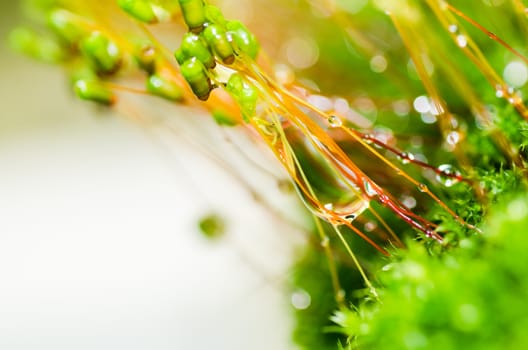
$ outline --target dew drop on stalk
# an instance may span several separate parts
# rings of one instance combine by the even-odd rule
[[[418,186],[418,190],[421,192],[428,192],[428,188],[427,185],[423,184],[424,183],[420,183]]]
[[[399,158],[403,164],[407,164],[414,160],[415,158],[413,154],[411,153],[406,152],[402,152]]]
[[[501,98],[504,97],[505,93],[503,85],[497,84],[495,88],[496,89],[496,93],[495,94],[497,98]]]
[[[457,145],[460,140],[460,134],[454,130],[447,135],[446,140],[449,145]]]
[[[466,47],[467,45],[467,39],[465,35],[459,34],[456,38],[457,45],[462,48]]]
[[[364,137],[364,142],[369,145],[373,143],[374,136],[370,134],[365,134]]]
[[[436,179],[442,184],[447,187],[450,187],[459,182],[460,181],[456,178],[448,175],[453,175],[457,176],[461,174],[456,170],[457,169],[450,164],[443,164],[438,167],[438,169],[441,173],[436,175]]]
[[[323,248],[324,248],[328,247],[330,242],[328,237],[325,236],[321,241],[320,243]]]
[[[425,232],[425,236],[428,238],[435,238],[436,233],[435,232],[435,231],[431,229],[427,229]]]
[[[328,117],[328,122],[330,126],[334,128],[338,128],[342,126],[342,120],[338,117],[334,115],[330,115],[332,116]]]
[[[363,180],[363,188],[368,197],[370,198],[374,197],[378,195],[377,191],[375,190],[370,181],[366,180]]]
[[[452,24],[448,26],[448,28],[449,32],[453,33],[457,33],[458,31],[458,26],[456,24]]]

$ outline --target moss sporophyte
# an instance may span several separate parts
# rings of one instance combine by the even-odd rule
[[[525,191],[526,171],[525,127],[528,114],[523,98],[528,73],[524,36],[528,31],[528,21],[522,1],[417,1],[248,1],[245,22],[225,17],[222,0],[213,5],[203,0],[120,0],[115,2],[45,1],[35,4],[47,23],[47,35],[23,27],[12,31],[11,44],[30,56],[63,65],[72,78],[73,88],[78,97],[116,109],[125,94],[146,94],[166,99],[174,109],[186,106],[209,111],[220,127],[237,127],[268,148],[289,175],[292,186],[312,217],[313,229],[306,235],[321,245],[309,245],[295,270],[296,304],[300,332],[294,333],[297,342],[306,348],[335,348],[339,338],[346,348],[458,349],[485,343],[464,343],[468,338],[487,339],[507,317],[518,317],[517,312],[487,319],[487,305],[477,298],[481,291],[493,299],[501,290],[484,287],[489,282],[475,273],[470,292],[459,290],[453,282],[474,265],[497,276],[508,273],[509,267],[496,267],[488,256],[494,256],[489,230],[505,231],[502,224],[480,226],[490,207],[509,193]],[[487,344],[526,344],[520,333],[512,331],[512,340],[502,336]],[[216,236],[217,221],[206,220],[199,224],[206,236]],[[406,326],[384,326],[400,314]],[[329,276],[323,286],[309,281],[320,274]],[[523,221],[528,211],[512,209]],[[317,266],[312,278],[303,268],[314,269],[314,260]]]

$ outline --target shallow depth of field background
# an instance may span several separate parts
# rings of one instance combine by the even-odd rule
[[[66,79],[59,68],[37,63],[9,51],[6,47],[6,34],[19,20],[15,2],[2,1],[0,5],[1,42],[0,59],[0,349],[130,349],[287,349],[292,347],[290,340],[291,324],[287,294],[283,286],[290,260],[291,246],[287,230],[251,198],[235,181],[182,142],[166,148],[137,125],[97,111],[92,105],[78,101],[68,92]],[[226,215],[231,235],[215,243],[209,242],[198,233],[196,221],[210,210],[216,210]]]

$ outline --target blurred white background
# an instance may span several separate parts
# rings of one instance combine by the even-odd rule
[[[289,349],[292,323],[285,281],[292,254],[292,230],[254,201],[248,192],[231,176],[221,171],[186,143],[177,141],[167,147],[140,127],[122,119],[98,113],[91,105],[75,100],[67,90],[66,80],[58,67],[45,66],[14,54],[3,47],[0,52],[0,296],[0,349],[250,349]],[[196,229],[198,219],[211,210],[225,214],[229,235],[218,242],[207,241]],[[3,15],[0,22],[2,37],[17,20],[10,8],[18,3],[0,3]],[[264,186],[276,191],[271,182]]]

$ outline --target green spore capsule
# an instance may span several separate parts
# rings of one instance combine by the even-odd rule
[[[77,45],[81,39],[87,35],[88,31],[85,19],[84,18],[64,9],[55,9],[50,12],[48,16],[48,25],[58,36],[71,45]]]
[[[139,67],[143,70],[149,74],[153,74],[156,69],[156,64],[158,60],[158,54],[156,49],[153,46],[148,45],[138,48],[138,52],[135,56],[136,61]]]
[[[95,31],[81,42],[81,49],[84,55],[96,71],[101,74],[111,74],[116,72],[120,68],[122,61],[122,55],[120,50],[117,45],[101,32]]]
[[[204,25],[206,21],[205,14],[205,8],[203,0],[178,0],[182,13],[185,22],[189,28],[191,32],[200,33],[203,29]]]
[[[11,47],[24,54],[48,63],[56,63],[65,59],[66,55],[62,47],[55,41],[50,38],[40,35],[30,29],[22,27],[18,27],[12,31],[9,36],[9,42]]]
[[[239,21],[234,20],[226,23],[226,27],[228,31],[228,35],[230,35],[236,45],[235,48],[248,55],[252,59],[256,59],[259,49],[259,45],[255,37],[248,29],[244,24]]]
[[[98,77],[91,67],[84,63],[81,63],[74,67],[75,68],[71,71],[69,79],[72,86],[75,86],[75,83],[80,80],[93,81],[98,81]]]
[[[218,24],[224,26],[227,22],[223,15],[221,11],[218,7],[211,5],[205,5],[205,17],[207,22],[213,24]]]
[[[191,57],[187,57],[187,56],[180,47],[174,53],[174,55],[177,61],[180,66],[188,59]]]
[[[181,72],[186,81],[188,82],[194,94],[201,100],[207,100],[212,89],[212,85],[210,80],[206,73],[206,70],[203,64],[197,59],[194,57],[184,62],[181,66]]]
[[[181,101],[183,98],[183,91],[181,87],[176,83],[158,74],[152,74],[147,80],[146,87],[148,92],[152,94],[166,99],[172,101]]]
[[[207,46],[207,43],[199,36],[192,33],[188,33],[184,35],[180,49],[175,53],[176,58],[181,65],[185,61],[195,56],[206,68],[211,69],[215,67],[216,63],[214,58]]]
[[[118,0],[118,4],[120,8],[136,19],[142,22],[151,24],[158,22],[158,19],[152,5],[151,1],[141,0]]]
[[[216,56],[217,56],[221,59],[223,63],[227,64],[231,64],[235,61],[234,52],[232,46],[228,39],[225,31],[218,25],[210,24],[205,29],[202,34],[209,47],[211,47]]]
[[[251,85],[246,82],[240,74],[234,72],[229,79],[226,85],[226,89],[236,101],[240,107],[243,119],[247,122],[255,115],[256,111],[256,107],[258,96],[257,90]]]
[[[82,99],[95,102],[101,104],[109,106],[116,102],[116,98],[112,91],[106,87],[98,81],[82,79],[78,80],[74,83],[74,90],[77,96]]]

